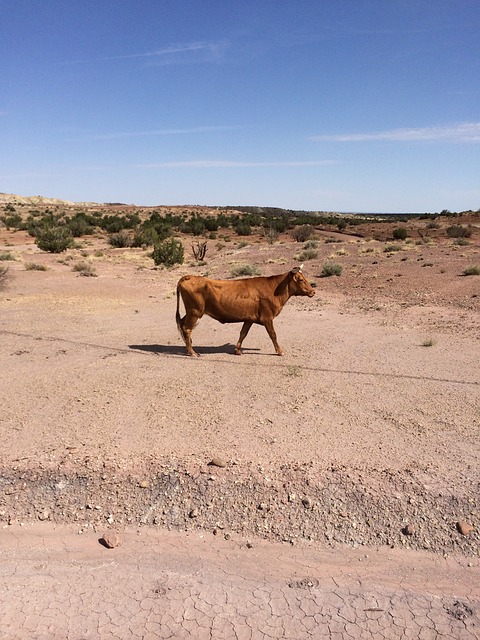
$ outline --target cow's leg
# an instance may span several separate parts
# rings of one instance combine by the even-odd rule
[[[235,355],[242,355],[241,347],[243,342],[249,331],[253,323],[249,321],[245,321],[242,327],[239,338],[235,350]]]
[[[198,316],[191,314],[186,314],[181,320],[181,327],[187,350],[187,354],[190,356],[198,356],[199,354],[194,351],[192,345],[192,339],[191,335],[194,328],[199,318]]]
[[[273,321],[274,320],[264,321],[264,325],[273,344],[276,352],[280,356],[284,354],[277,341],[277,339],[273,323]]]

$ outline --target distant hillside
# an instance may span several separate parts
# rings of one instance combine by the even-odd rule
[[[42,196],[22,196],[15,194],[0,193],[0,204],[34,205],[68,205],[72,206],[75,205],[88,206],[96,204],[92,202],[73,202],[54,198],[50,198]]]

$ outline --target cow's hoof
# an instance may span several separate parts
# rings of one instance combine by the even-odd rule
[[[189,353],[186,354],[190,357],[199,357],[199,354],[193,351]]]
[[[242,356],[243,354],[244,353],[240,350],[235,350],[235,355],[238,356]]]

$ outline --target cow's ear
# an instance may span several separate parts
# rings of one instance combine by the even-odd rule
[[[291,273],[296,274],[300,272],[301,272],[302,268],[303,268],[303,264],[298,267],[294,267],[291,272]]]

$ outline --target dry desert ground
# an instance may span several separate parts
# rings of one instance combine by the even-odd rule
[[[411,222],[411,238],[390,252],[389,227],[374,224],[362,236],[316,228],[317,256],[305,261],[303,272],[316,287],[315,298],[291,298],[274,324],[285,356],[276,356],[264,327],[254,326],[244,343],[244,356],[233,355],[240,324],[220,324],[205,316],[192,334],[200,358],[188,358],[175,324],[176,282],[187,272],[228,279],[235,264],[255,265],[263,276],[285,272],[297,265],[302,245],[285,232],[271,244],[260,236],[209,243],[204,265],[196,263],[190,252],[192,238],[184,237],[186,262],[169,269],[155,268],[148,249],[112,248],[101,234],[82,239],[61,255],[42,252],[27,233],[0,227],[0,250],[9,273],[0,296],[0,518],[4,568],[1,575],[0,638],[173,637],[391,637],[480,638],[479,544],[480,540],[480,275],[462,276],[466,268],[480,264],[480,217],[457,221],[474,230],[467,245],[442,235],[447,219],[430,236],[422,219]],[[178,606],[179,618],[155,629],[137,617],[139,632],[128,617],[110,633],[96,620],[92,628],[64,612],[89,606],[85,595],[76,604],[50,584],[85,582],[80,591],[106,589],[115,603],[125,596],[126,574],[137,590],[160,575],[162,611]],[[239,597],[231,629],[220,613],[197,604],[216,597],[225,604],[233,590]],[[240,615],[241,603],[258,596],[270,604],[270,623],[268,618]],[[62,622],[47,624],[36,607],[55,592]],[[409,625],[381,618],[396,607],[417,621],[417,635],[399,635]],[[187,602],[211,622],[191,628],[185,623]],[[330,259],[343,266],[341,276],[321,277],[323,264]],[[111,551],[98,544],[99,535],[110,533],[123,543]],[[319,632],[326,606],[332,618],[325,635]],[[95,277],[85,277],[74,265],[87,261]],[[349,633],[343,607],[349,605],[353,622]],[[423,601],[433,613],[419,624]],[[302,624],[289,632],[284,614]],[[316,606],[316,623],[304,612]],[[275,593],[285,603],[271,607]],[[94,564],[102,577],[92,582]]]

